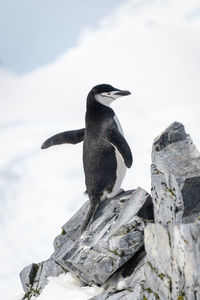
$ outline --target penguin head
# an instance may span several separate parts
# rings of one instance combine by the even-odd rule
[[[100,103],[106,106],[110,106],[111,103],[115,100],[120,97],[129,95],[131,94],[129,91],[125,90],[121,90],[117,89],[112,86],[108,84],[101,84],[96,86],[92,89],[95,100]]]

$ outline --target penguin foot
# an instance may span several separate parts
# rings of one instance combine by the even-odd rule
[[[118,196],[124,193],[125,192],[124,189],[120,188],[120,189],[117,195],[115,196]]]

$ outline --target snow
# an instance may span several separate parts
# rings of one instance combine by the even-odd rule
[[[84,285],[78,278],[74,277],[71,273],[66,273],[68,274],[62,274],[57,277],[49,277],[47,286],[44,289],[40,296],[36,297],[32,297],[32,300],[47,300],[45,299],[52,300],[66,300],[77,299],[86,300],[95,296],[103,292],[103,288],[102,288],[95,286],[90,287],[88,286],[84,286]],[[16,296],[14,300],[21,300],[23,296],[23,294]]]
[[[33,262],[38,262],[48,258],[53,252],[52,243],[55,236],[61,232],[60,228],[83,203],[87,198],[82,195],[85,189],[82,165],[82,145],[63,145],[40,151],[40,146],[46,138],[61,131],[84,127],[85,100],[88,92],[95,84],[108,83],[120,89],[130,90],[132,95],[115,101],[112,106],[116,112],[133,153],[133,167],[127,172],[122,188],[129,189],[140,186],[150,191],[150,176],[151,146],[154,138],[171,123],[176,120],[183,123],[200,150],[200,141],[199,133],[200,123],[199,115],[200,107],[200,87],[199,83],[200,73],[200,26],[199,1],[195,0],[142,1],[130,0],[111,15],[100,23],[98,28],[85,31],[80,38],[79,44],[50,64],[21,77],[0,69],[0,99],[1,103],[0,120],[1,151],[0,160],[0,233],[1,255],[0,287],[2,299],[10,300],[22,291],[18,274],[23,267]]]
[[[51,277],[50,276],[48,285],[45,288],[42,293],[39,297],[34,299],[43,300],[47,300],[45,299],[52,300],[66,300],[77,299],[86,300],[99,294],[103,292],[103,289],[95,286],[94,287],[82,286],[81,281],[80,281],[72,275],[68,273],[69,274],[61,274],[59,277],[55,278]]]

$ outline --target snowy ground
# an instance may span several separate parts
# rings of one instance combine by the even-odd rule
[[[134,162],[133,167],[128,171],[122,188],[129,189],[141,186],[150,192],[150,154],[153,139],[172,122],[176,120],[184,123],[199,149],[200,145],[199,129],[200,125],[199,113],[200,109],[200,87],[199,83],[200,73],[200,8],[198,0],[160,1],[141,1],[130,0],[100,24],[98,29],[85,31],[82,35],[78,46],[66,53],[51,64],[26,75],[18,77],[4,70],[0,70],[0,97],[1,101],[0,122],[1,149],[0,162],[0,233],[1,255],[0,287],[2,299],[11,300],[22,293],[18,274],[25,265],[43,260],[49,257],[53,251],[52,244],[54,237],[60,233],[60,228],[83,203],[87,199],[82,195],[85,190],[82,166],[82,145],[65,145],[41,151],[40,146],[47,137],[64,130],[84,127],[85,98],[90,89],[95,85],[101,83],[109,83],[119,88],[132,91],[132,95],[116,101],[113,106],[121,122],[127,139],[133,152]],[[70,286],[71,278],[61,277],[61,289],[65,285]],[[57,286],[59,279],[52,279],[51,284]],[[77,297],[74,291],[74,299],[86,299],[85,296]],[[62,296],[56,296],[56,300],[61,300],[64,296],[61,291]],[[73,293],[73,287],[71,287],[69,293]],[[42,295],[41,299],[50,299]]]
[[[86,300],[99,294],[103,292],[103,289],[95,286],[92,287],[84,286],[80,280],[74,277],[69,273],[66,274],[62,274],[58,277],[51,277],[50,276],[48,285],[45,288],[42,293],[39,297],[33,297],[32,300],[57,300],[55,299],[64,300],[69,300],[73,299]],[[17,300],[21,300],[21,299],[23,295],[20,295]]]
[[[46,300],[44,299],[53,300],[58,299],[62,300],[66,300],[66,294],[68,299],[77,299],[86,300],[94,296],[103,292],[103,289],[98,287],[93,286],[95,287],[82,286],[82,284],[79,280],[75,278],[70,274],[62,275],[62,274],[57,278],[50,278],[49,284],[48,285],[44,290],[42,294],[38,297],[38,300]]]

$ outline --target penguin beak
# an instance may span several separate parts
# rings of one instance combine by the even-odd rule
[[[115,95],[122,96],[126,96],[131,94],[131,92],[126,90],[120,90],[116,92]]]

